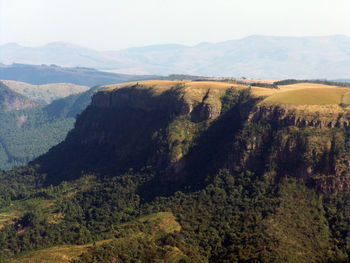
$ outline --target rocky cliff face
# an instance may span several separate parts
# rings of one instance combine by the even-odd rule
[[[284,108],[278,105],[257,105],[250,114],[248,120],[251,123],[255,123],[262,127],[269,127],[265,135],[259,134],[255,134],[249,139],[244,148],[247,154],[243,154],[242,165],[248,166],[258,158],[263,158],[266,165],[272,164],[273,168],[269,168],[265,171],[265,175],[268,176],[279,174],[287,174],[298,178],[306,182],[326,194],[350,190],[350,180],[349,115],[347,111],[333,111],[331,106],[322,107],[317,111],[312,112],[301,107],[297,108]],[[261,151],[266,152],[261,155]]]
[[[324,128],[328,127],[333,128],[335,127],[340,128],[345,128],[349,127],[350,123],[350,113],[340,110],[338,106],[318,106],[320,110],[311,111],[308,109],[302,107],[296,108],[281,107],[280,105],[267,104],[261,104],[256,107],[254,111],[250,114],[249,119],[251,121],[258,121],[266,123],[273,123],[277,125],[286,126],[293,126],[301,128],[310,127]]]
[[[209,90],[197,97],[188,97],[183,86],[178,85],[161,91],[136,84],[125,88],[99,92],[93,96],[91,104],[78,118],[74,130],[69,133],[65,142],[57,146],[46,156],[41,157],[48,163],[42,166],[49,167],[49,163],[63,178],[67,179],[74,174],[97,169],[122,171],[132,167],[140,167],[148,165],[162,169],[180,172],[184,166],[181,161],[183,154],[178,146],[186,140],[187,135],[180,139],[168,126],[180,117],[188,119],[194,126],[198,123],[210,122],[220,114],[221,105],[218,97],[214,102]],[[66,168],[53,160],[58,158],[63,162],[74,159],[75,172],[71,172],[72,166]],[[57,156],[50,161],[50,156]],[[66,156],[62,159],[63,151]],[[179,152],[174,153],[175,149]]]
[[[220,114],[221,108],[221,103],[219,98],[215,98],[210,92],[210,90],[207,90],[203,97],[196,98],[192,97],[187,98],[182,86],[175,86],[173,90],[168,90],[161,94],[157,94],[149,88],[147,89],[141,85],[137,84],[130,87],[122,89],[118,89],[113,91],[102,91],[97,93],[92,99],[91,107],[94,107],[107,109],[108,108],[120,109],[125,108],[131,108],[147,112],[156,111],[163,111],[167,108],[176,114],[189,115],[200,120],[208,120],[217,118]]]
[[[50,153],[40,159],[44,167],[55,167],[53,175],[65,180],[90,171],[98,171],[102,173],[116,173],[125,171],[130,168],[139,169],[146,166],[152,166],[159,175],[157,181],[182,182],[189,180],[201,180],[219,167],[234,169],[248,170],[271,179],[286,175],[296,177],[322,192],[331,193],[350,190],[350,161],[348,132],[349,118],[345,112],[329,111],[325,108],[318,111],[305,111],[301,108],[284,108],[280,106],[259,104],[251,97],[235,102],[229,111],[222,113],[222,100],[211,90],[206,90],[199,96],[190,96],[183,86],[175,86],[161,91],[140,85],[136,85],[118,89],[98,92],[93,98],[91,104],[77,120],[75,128],[62,144],[52,149]]]

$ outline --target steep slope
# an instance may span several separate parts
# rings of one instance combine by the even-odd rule
[[[350,254],[350,205],[349,198],[350,158],[348,124],[348,107],[341,102],[348,88],[306,83],[282,86],[277,89],[244,86],[225,82],[203,81],[143,81],[136,83],[112,85],[94,95],[91,104],[78,118],[74,128],[64,141],[27,166],[1,175],[0,196],[0,217],[5,218],[0,233],[0,258],[12,257],[18,253],[30,256],[30,250],[42,249],[63,244],[86,244],[100,240],[111,240],[102,246],[94,245],[77,258],[75,262],[234,262],[347,262]],[[35,200],[42,209],[18,209]],[[321,96],[313,97],[314,92],[321,90]]]
[[[233,156],[237,165],[262,172],[261,167],[250,167],[250,158],[257,162],[256,150],[264,152],[258,155],[262,162],[272,158],[280,158],[284,156],[263,151],[267,147],[271,147],[284,153],[293,152],[293,147],[303,147],[303,153],[297,150],[297,154],[304,154],[304,160],[296,172],[308,177],[306,170],[316,171],[321,174],[339,170],[338,180],[343,181],[342,188],[348,189],[349,176],[346,167],[340,168],[334,163],[334,167],[322,168],[324,164],[319,163],[325,155],[331,154],[331,147],[335,142],[335,138],[347,141],[347,135],[343,134],[349,125],[349,110],[343,101],[350,88],[335,87],[310,83],[282,86],[278,89],[255,87],[249,88],[235,84],[237,92],[252,90],[252,98],[233,113],[237,121],[226,130],[224,120],[218,119],[223,110],[221,98],[233,84],[223,82],[147,81],[127,85],[111,86],[111,88],[96,94],[93,98],[92,103],[78,120],[75,128],[68,136],[65,142],[51,150],[49,154],[42,157],[42,165],[52,170],[49,176],[54,176],[55,172],[65,180],[79,176],[81,172],[98,171],[124,171],[131,167],[153,166],[167,174],[171,174],[171,180],[181,181],[189,171],[187,165],[204,170],[211,158],[223,158],[221,165],[227,166],[224,156],[220,152],[227,142],[216,142],[215,148],[205,149],[214,145],[206,145],[205,140],[219,140],[214,133],[226,134],[230,132],[233,134],[244,128],[263,129],[263,134],[253,136],[257,142],[248,142],[253,138],[246,138],[247,148],[240,149],[242,156]],[[278,165],[300,157],[288,155],[282,160],[273,160]],[[305,141],[303,146],[297,146],[300,142],[292,136],[302,136]],[[313,141],[318,137],[320,139],[317,152]],[[209,152],[207,157],[200,156],[202,150]],[[341,162],[347,162],[348,157],[344,156]],[[219,152],[210,154],[217,148]],[[69,160],[69,164],[61,165]],[[283,148],[290,147],[289,151]],[[289,137],[284,133],[290,133]]]
[[[37,103],[18,93],[12,90],[6,85],[2,82],[0,80],[0,110],[6,112],[14,110],[18,110],[27,108],[31,108],[37,106]]]
[[[170,169],[169,162],[173,163],[175,169],[183,155],[182,146],[177,140],[186,140],[186,136],[178,139],[176,134],[171,139],[171,134],[167,134],[169,122],[182,126],[188,124],[194,133],[207,121],[213,120],[220,115],[221,107],[220,97],[231,84],[216,82],[214,89],[211,82],[148,81],[147,81],[140,83],[131,83],[126,87],[119,89],[123,84],[114,89],[114,86],[94,96],[92,103],[79,119],[75,128],[64,143],[52,149],[52,153],[43,157],[42,165],[54,169],[66,179],[79,175],[81,171],[85,172],[102,168],[108,170],[117,169],[121,171],[132,167],[143,166],[147,163]],[[170,150],[158,144],[163,140],[171,140],[169,147],[175,148]],[[62,166],[63,161],[74,160],[70,164]],[[156,155],[157,151],[164,151],[164,155]],[[63,159],[62,152],[66,152]],[[79,152],[78,160],[76,153]],[[194,137],[193,133],[188,135]],[[192,89],[193,86],[198,88]]]
[[[18,109],[0,113],[0,121],[7,124],[0,127],[0,169],[9,169],[15,166],[23,165],[40,155],[44,153],[49,149],[63,140],[70,129],[72,129],[75,121],[76,115],[81,113],[87,106],[90,103],[92,94],[99,88],[95,87],[83,93],[72,95],[62,99],[56,100],[46,106],[37,106],[33,108]]]
[[[98,51],[64,43],[52,43],[42,47],[31,48],[12,44],[0,46],[0,62],[5,63],[54,64],[73,67],[78,66],[86,66],[104,70],[112,70],[119,73],[138,74],[186,74],[210,76],[224,76],[278,79],[292,78],[305,79],[325,78],[332,79],[349,78],[350,65],[349,60],[350,37],[341,35],[314,37],[279,37],[254,35],[245,38],[216,43],[202,43],[195,46],[171,45],[161,45],[131,48],[117,51]]]
[[[69,83],[56,83],[41,85],[34,85],[27,83],[18,81],[8,80],[2,80],[3,83],[12,89],[21,94],[41,104],[48,104],[57,99],[69,96],[70,95],[80,93],[90,89],[86,86],[82,86]]]

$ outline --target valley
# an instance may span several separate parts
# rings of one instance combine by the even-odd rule
[[[35,158],[46,152],[53,146],[61,142],[73,127],[77,114],[81,113],[91,101],[91,97],[100,86],[95,83],[113,83],[151,77],[147,76],[125,75],[108,73],[86,68],[68,68],[56,66],[14,64],[10,66],[0,65],[0,78],[5,79],[0,81],[0,121],[7,124],[0,127],[0,169],[7,170],[16,166],[24,165]],[[61,83],[61,81],[70,81],[71,83]],[[83,85],[96,85],[91,87]]]
[[[0,121],[7,124],[0,127],[0,169],[7,169],[26,164],[34,158],[44,153],[50,148],[63,140],[70,129],[72,129],[74,124],[76,115],[80,113],[89,103],[95,88],[90,89],[82,93],[72,95],[61,99],[55,100],[51,103],[47,105],[41,105],[34,101],[12,90],[1,82],[1,92],[7,91],[12,96],[7,99],[3,99],[4,103],[4,108],[0,112]]]
[[[350,0],[303,1],[257,1],[194,1],[182,0],[86,1],[0,0],[0,263],[350,263],[350,26]]]

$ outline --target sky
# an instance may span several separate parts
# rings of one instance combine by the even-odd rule
[[[195,45],[202,42],[218,42],[241,38],[251,35],[292,36],[318,36],[340,34],[350,36],[350,0],[0,0],[0,44],[13,42],[26,46],[40,46],[51,42],[60,41],[67,42],[99,50],[116,50],[138,46],[174,43],[188,45]]]

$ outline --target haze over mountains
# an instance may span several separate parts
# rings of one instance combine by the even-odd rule
[[[320,78],[337,79],[350,78],[350,37],[342,35],[315,37],[276,37],[255,35],[241,39],[215,43],[202,43],[195,46],[188,46],[172,44],[130,48],[117,51],[99,51],[67,43],[59,42],[50,43],[41,47],[24,47],[14,43],[7,44],[0,46],[0,62],[6,64],[17,63],[40,64],[54,64],[72,67],[81,66],[123,73],[136,74],[159,74],[164,75],[181,73],[208,76],[224,76],[281,79],[290,78],[309,79]]]
[[[91,68],[81,67],[76,67],[72,68],[66,67],[62,67],[55,65],[31,65],[15,63],[11,65],[0,65],[0,79],[5,80],[12,80],[24,82],[36,85],[39,85],[53,83],[70,83],[78,85],[90,86],[95,86],[101,84],[108,84],[140,79],[151,78],[155,76],[131,75],[102,72]]]

